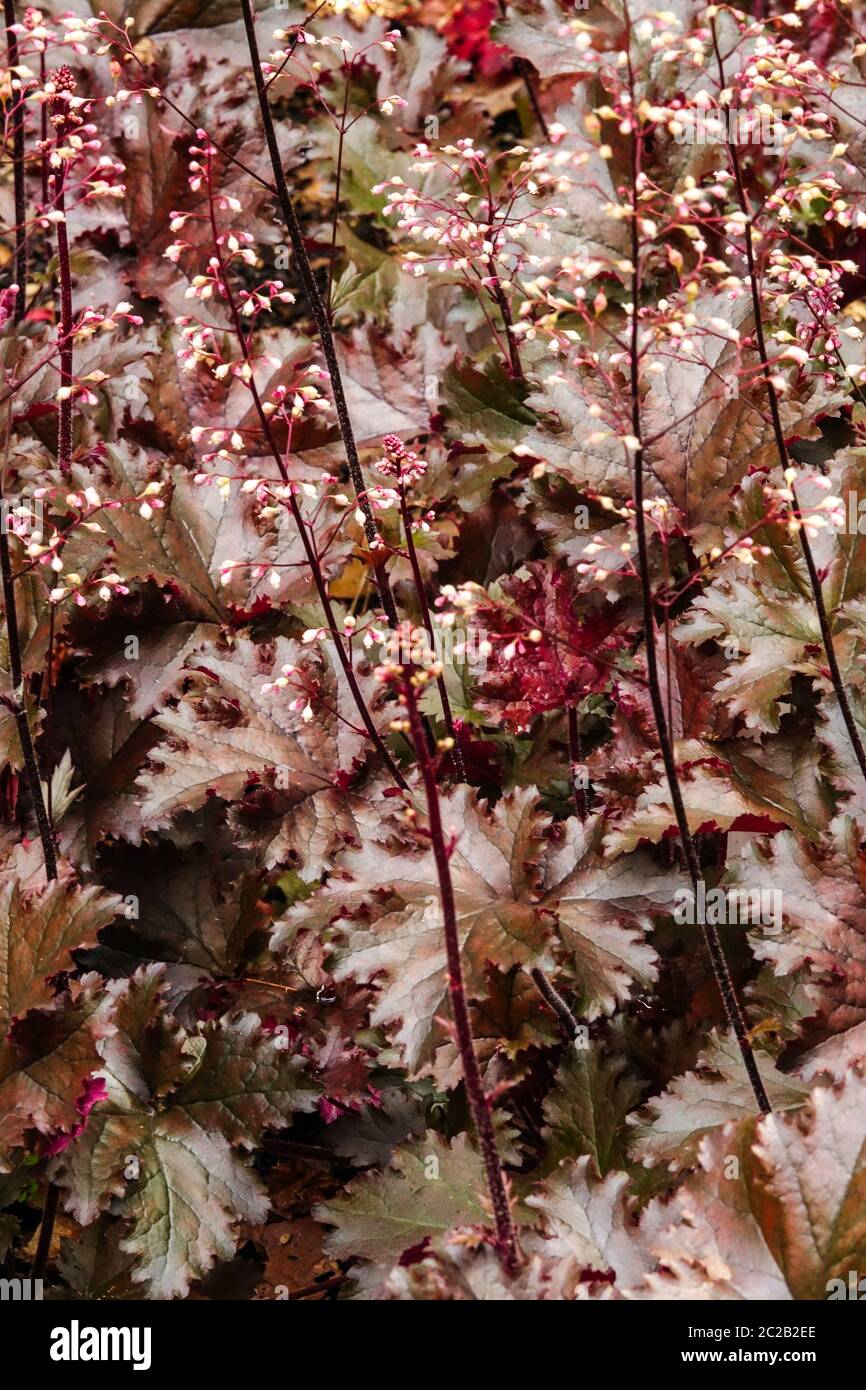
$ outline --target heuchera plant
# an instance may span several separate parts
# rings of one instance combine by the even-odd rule
[[[199,8],[193,29],[184,6],[38,8],[4,0],[0,384],[0,1259],[75,1298],[312,1297],[414,1300],[819,1299],[866,1264],[860,1195],[866,1161],[866,432],[866,25],[852,0],[772,0],[750,6],[549,0],[421,6],[400,0]]]

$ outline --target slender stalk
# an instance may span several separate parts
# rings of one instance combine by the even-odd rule
[[[358,685],[351,659],[345,648],[313,541],[301,511],[288,471],[251,371],[248,384],[263,433],[282,479],[287,486],[289,506],[303,546],[336,653],[365,729],[396,783],[404,789],[407,783],[381,738]],[[228,271],[223,259],[213,199],[210,163],[208,156],[208,191],[210,223],[215,255],[219,266],[220,282],[245,362],[251,366],[251,357],[248,337],[232,291]]]
[[[400,498],[400,509],[409,560],[423,623],[432,647],[434,643],[433,626],[422,573],[415,545],[406,493],[405,484],[401,481],[399,486]],[[447,734],[452,743],[450,751],[455,772],[460,781],[466,781],[466,772],[458,742],[451,707],[444,676],[440,674],[436,679]]]
[[[49,103],[43,102],[40,107],[40,142],[41,146],[40,163],[40,180],[42,203],[40,211],[47,214],[51,207],[51,194],[49,149]],[[45,51],[40,54],[40,87],[44,89],[47,78],[47,67]],[[57,274],[52,273],[49,287],[51,299],[55,299],[57,291]]]
[[[729,125],[725,122],[725,142],[740,208],[745,218],[744,235],[746,257],[755,328],[755,339],[770,410],[775,445],[781,466],[785,471],[791,466],[782,425],[777,391],[773,383],[763,326],[763,314],[754,251],[751,208],[744,181],[738,151],[731,139]],[[857,762],[866,782],[866,753],[850,704],[835,652],[832,633],[821,584],[796,492],[792,485],[794,518],[799,522],[799,536],[814,601],[831,681]],[[715,18],[711,18],[711,31],[721,87],[725,86],[724,64],[719,46]]]
[[[58,878],[57,856],[51,819],[44,797],[37,756],[28,717],[17,608],[6,515],[0,516],[0,568],[8,649],[11,692],[7,700],[14,714],[29,789],[42,848],[46,879],[50,883]],[[13,180],[16,224],[14,260],[16,282],[19,286],[13,321],[20,322],[25,315],[27,278],[25,160],[23,107],[14,92],[11,119],[13,138]],[[59,1199],[59,1190],[53,1185],[48,1185],[33,1268],[33,1278],[42,1278],[47,1263]],[[15,20],[14,0],[3,0],[9,68],[17,67],[19,61],[17,37],[12,30]],[[65,352],[71,370],[71,297],[67,322],[61,321],[61,376]],[[68,271],[68,246],[65,263]]]
[[[492,258],[488,266],[491,290],[503,321],[511,372],[515,379],[522,382],[526,380],[518,345],[514,332],[514,323],[512,313],[498,273],[495,267],[495,262]],[[493,194],[491,189],[488,199],[488,222],[490,239],[494,247],[494,256],[497,237],[495,223],[495,211]]]
[[[60,154],[75,127],[81,124],[81,118],[71,110],[69,103],[77,84],[69,67],[62,65],[51,75],[57,94],[50,102],[50,123],[55,129],[55,150],[58,160],[57,170],[48,179],[50,200],[59,216],[57,228],[58,271],[60,294],[60,315],[57,337],[61,389],[58,407],[58,436],[57,455],[59,468],[64,475],[71,473],[73,402],[73,333],[71,272],[65,196],[70,162]]]
[[[7,519],[4,514],[0,519],[0,574],[2,585],[8,648],[11,692],[4,701],[14,714],[23,757],[27,781],[42,846],[46,877],[49,882],[57,878],[57,861],[53,833],[43,794],[37,757],[27,713],[25,687],[20,642],[16,599],[11,564]]]
[[[43,707],[46,727],[51,728],[53,705],[53,671],[55,652],[56,630],[56,606],[52,603],[49,610],[49,628],[47,650],[45,661],[44,677],[39,692],[39,700]],[[46,769],[46,807],[49,824],[53,837],[55,826],[53,799],[53,777],[50,757],[45,758]]]
[[[454,1022],[455,1036],[461,1059],[469,1108],[484,1162],[501,1258],[507,1271],[514,1272],[519,1262],[517,1241],[511,1213],[506,1180],[498,1153],[489,1102],[485,1092],[473,1040],[461,960],[460,945],[448,850],[442,823],[435,765],[428,749],[415,687],[410,676],[402,686],[409,726],[423,782],[428,812],[430,842],[436,868],[442,911],[446,947],[449,991]]]
[[[514,326],[510,307],[497,272],[492,271],[490,277],[492,284],[492,291],[504,323],[511,373],[515,379],[522,382],[526,380],[518,346],[513,330]]]
[[[522,57],[518,57],[518,66],[522,76],[533,112],[545,140],[549,140],[550,136],[546,119],[541,109],[535,83],[535,79],[531,64]]]
[[[0,518],[0,563],[8,646],[11,693],[6,702],[13,710],[24,761],[27,783],[30,793],[42,848],[46,878],[49,883],[58,878],[57,857],[50,815],[44,798],[37,757],[27,714],[16,600],[11,565],[6,516]],[[33,1278],[42,1278],[47,1260],[58,1204],[58,1188],[49,1184],[45,1200],[38,1244],[33,1266]]]
[[[71,393],[61,398],[58,407],[58,438],[57,457],[60,470],[67,475],[71,472],[72,446],[72,420],[73,404],[71,392],[73,381],[72,294],[68,234],[65,218],[65,198],[64,191],[65,167],[52,180],[56,209],[64,215],[63,220],[57,223],[57,241],[60,295],[59,350],[59,371],[61,386]]]
[[[351,80],[354,58],[346,65],[344,98],[340,122],[335,178],[335,186],[330,245],[326,301],[326,307],[329,324],[333,320],[332,297],[336,250],[336,242],[339,218],[345,138]]]
[[[539,103],[532,66],[526,59],[517,54],[516,59],[517,66],[524,83],[533,113],[545,139],[549,140],[549,129]],[[507,18],[507,0],[499,0],[499,8],[502,19]]]
[[[32,1267],[32,1278],[36,1279],[43,1278],[45,1274],[59,1201],[59,1189],[55,1184],[50,1184],[47,1189],[43,1209],[43,1213],[36,1250]]]
[[[42,147],[42,152],[40,156],[40,176],[42,196],[42,210],[47,212],[50,204],[49,190],[48,127],[48,103],[42,102],[40,109],[40,140]],[[47,78],[47,68],[44,50],[40,55],[40,87],[44,89]]]
[[[579,1035],[579,1026],[572,1012],[559,992],[540,968],[536,967],[530,970],[532,979],[543,998],[556,1016],[565,1035],[570,1041],[574,1041]]]
[[[12,89],[9,121],[12,133],[13,183],[14,198],[15,242],[13,259],[15,282],[18,288],[13,316],[13,322],[21,322],[26,310],[27,253],[24,118],[24,106],[21,92]],[[4,13],[7,53],[7,64],[11,73],[19,64],[19,54],[17,37],[13,27],[16,23],[14,0],[4,0]]]
[[[301,1300],[325,1292],[333,1291],[340,1287],[347,1282],[350,1276],[346,1274],[337,1274],[323,1280],[306,1285],[288,1294],[288,1300],[293,1301]]]
[[[304,1161],[323,1162],[329,1165],[333,1164],[335,1160],[335,1151],[320,1145],[308,1144],[303,1142],[267,1137],[260,1143],[264,1151],[280,1157],[292,1158]]]
[[[632,114],[630,182],[631,210],[632,311],[631,316],[630,369],[631,430],[634,441],[634,499],[648,682],[656,730],[688,873],[697,905],[698,889],[703,877],[687,817],[661,690],[655,642],[655,622],[644,501],[644,462],[641,430],[639,343],[639,311],[641,287],[638,187],[640,168],[640,134],[634,101],[634,81],[631,57],[631,23],[626,8],[628,72]],[[701,928],[727,1020],[737,1040],[748,1077],[759,1109],[768,1114],[772,1108],[759,1072],[743,1014],[716,926],[707,922],[704,911]]]
[[[280,207],[313,317],[330,378],[336,413],[352,482],[364,521],[364,530],[370,549],[382,606],[390,626],[395,629],[398,624],[397,610],[384,564],[386,558],[367,493],[349,413],[328,312],[317,285],[304,241],[302,230],[288,187],[280,154],[258,47],[251,0],[240,0],[262,121]]]
[[[11,699],[24,760],[28,787],[30,791],[42,847],[46,878],[49,883],[57,879],[58,869],[53,830],[43,794],[37,757],[27,716],[16,603],[5,517],[0,519],[0,572],[2,578],[12,692]],[[46,1193],[38,1243],[31,1277],[41,1278],[45,1270],[58,1206],[59,1190],[50,1183]]]

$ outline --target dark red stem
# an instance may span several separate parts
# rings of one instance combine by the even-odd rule
[[[65,215],[65,189],[66,163],[52,178],[55,208],[62,218],[57,223],[57,240],[60,299],[59,348],[59,372],[61,386],[71,393],[60,398],[58,410],[58,462],[61,472],[68,475],[71,471],[73,402],[71,392],[73,383],[72,291],[68,233]],[[64,137],[59,132],[58,143]]]
[[[655,625],[644,502],[643,447],[641,443],[640,372],[639,361],[639,311],[641,292],[638,181],[640,169],[640,134],[636,114],[632,116],[630,185],[631,199],[632,305],[630,355],[630,390],[632,436],[637,445],[634,449],[634,498],[648,683],[655,724],[673,808],[697,908],[699,886],[703,877],[687,817],[661,691],[655,644]],[[769,1113],[772,1108],[760,1075],[745,1021],[716,926],[706,921],[706,914],[702,913],[701,928],[728,1023],[735,1035],[758,1107],[764,1113]],[[634,82],[631,61],[631,27],[627,11],[629,92],[634,96]],[[629,110],[636,112],[633,99]]]
[[[27,781],[43,852],[46,876],[49,882],[57,878],[57,861],[53,833],[43,794],[37,757],[27,713],[25,689],[14,584],[11,563],[8,530],[8,518],[4,507],[0,520],[0,565],[9,657],[10,692],[5,701],[13,711],[22,751]]]
[[[543,998],[557,1018],[566,1037],[571,1041],[577,1040],[579,1027],[573,1014],[565,1001],[558,991],[540,968],[536,967],[530,971],[532,979]]]
[[[11,101],[10,122],[12,138],[13,180],[15,228],[15,242],[13,259],[15,282],[18,288],[13,315],[15,323],[23,319],[26,309],[27,253],[24,118],[24,106],[21,92],[11,89]],[[19,54],[17,37],[13,27],[16,23],[14,0],[4,0],[4,12],[7,52],[7,64],[10,71],[19,66]]]
[[[730,138],[729,125],[725,123],[725,141],[740,208],[745,218],[744,240],[755,326],[755,339],[770,410],[775,445],[783,471],[791,467],[782,424],[777,391],[773,383],[764,334],[762,308],[754,252],[751,208],[746,191],[738,151]],[[866,782],[866,753],[851,707],[838,662],[820,580],[796,493],[792,486],[795,518],[799,521],[799,536],[815,605],[832,684],[858,765]],[[719,46],[714,17],[711,22],[714,49],[722,88],[725,84],[724,65]]]
[[[406,496],[405,485],[400,483],[400,508],[408,555],[412,571],[415,589],[424,627],[430,639],[431,648],[435,645],[433,626],[422,573],[413,537],[411,517]],[[440,674],[436,679],[437,687],[442,705],[443,717],[448,737],[452,741],[451,756],[455,772],[460,781],[466,781],[466,773],[458,743],[444,675]]]
[[[288,503],[303,546],[336,653],[365,729],[396,783],[404,789],[407,784],[379,734],[359,687],[351,659],[345,648],[313,541],[303,516],[280,449],[252,373],[248,384],[263,433],[281,477],[287,486]],[[220,282],[245,361],[250,363],[250,349],[242,319],[233,295],[226,267],[223,261],[214,210],[209,169],[208,179],[210,218],[214,249],[220,269]]]
[[[525,382],[525,375],[516,338],[514,334],[514,323],[510,306],[495,265],[495,250],[496,236],[494,199],[491,191],[488,198],[488,222],[490,237],[494,247],[489,265],[490,291],[499,309],[505,331],[511,374],[518,381]]]
[[[384,565],[385,557],[376,523],[366,490],[337,357],[334,338],[326,307],[316,282],[304,241],[302,230],[288,187],[282,163],[260,59],[251,0],[240,0],[262,121],[280,207],[313,317],[330,379],[340,432],[357,501],[364,518],[364,530],[372,556],[381,603],[390,627],[398,627],[398,613]],[[383,557],[377,561],[377,553]]]
[[[50,1250],[51,1242],[59,1201],[59,1188],[51,1183],[47,1188],[37,1246],[32,1268],[32,1278],[39,1279],[44,1277]]]
[[[546,120],[541,109],[535,85],[535,79],[532,66],[522,55],[516,55],[516,63],[524,83],[533,113],[545,139],[549,139],[549,131]],[[507,0],[499,0],[499,10],[503,19],[507,18]]]
[[[449,862],[449,853],[443,829],[435,765],[428,749],[415,687],[410,676],[402,689],[411,734],[424,786],[428,815],[430,842],[438,879],[447,957],[448,979],[456,1042],[461,1059],[469,1109],[479,1142],[487,1177],[500,1254],[506,1269],[513,1273],[519,1262],[517,1240],[512,1218],[506,1181],[497,1148],[489,1102],[486,1095],[474,1046],[463,974],[454,895]]]
[[[336,242],[339,219],[346,123],[347,119],[350,90],[350,80],[353,63],[346,64],[344,100],[340,123],[336,164],[334,202],[332,218],[326,302],[326,308],[329,324],[333,319],[332,297],[336,251]]]

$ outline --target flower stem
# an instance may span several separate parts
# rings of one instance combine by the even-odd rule
[[[405,788],[406,782],[379,734],[359,687],[351,659],[345,648],[314,542],[303,516],[284,460],[251,370],[248,385],[264,436],[288,493],[288,503],[303,546],[338,659],[366,731],[398,786]],[[231,287],[227,268],[223,259],[213,199],[210,165],[208,157],[208,190],[211,230],[215,255],[219,265],[219,278],[242,354],[247,365],[252,366],[249,342]]]
[[[549,139],[549,129],[545,118],[541,109],[535,85],[535,80],[531,64],[522,56],[516,54],[516,63],[524,83],[533,113],[545,140]],[[503,19],[507,19],[507,0],[499,0],[499,6],[500,14]]]
[[[36,1251],[32,1267],[32,1278],[38,1279],[44,1276],[50,1250],[52,1236],[59,1202],[59,1187],[50,1183],[47,1189],[43,1208],[43,1212]]]
[[[71,472],[73,403],[71,394],[73,382],[72,289],[68,234],[65,216],[65,197],[64,188],[66,164],[51,179],[55,208],[63,217],[57,224],[57,241],[60,299],[59,346],[59,371],[61,386],[67,393],[60,399],[58,407],[58,434],[57,457],[61,472],[67,475]]]
[[[7,635],[11,692],[5,701],[14,714],[25,767],[27,781],[42,846],[46,877],[49,882],[57,878],[57,860],[53,833],[43,793],[35,747],[27,713],[25,688],[14,583],[11,564],[6,515],[0,517],[0,564]]]
[[[48,140],[49,136],[48,125],[48,103],[42,102],[40,112],[40,140],[42,151],[40,158],[40,177],[42,197],[42,211],[47,212],[49,208],[49,169]],[[47,78],[47,67],[44,51],[40,55],[40,86],[44,88]]]
[[[773,383],[764,334],[762,307],[755,260],[752,226],[752,212],[745,186],[738,151],[731,139],[729,125],[725,122],[725,143],[734,179],[738,202],[745,219],[744,230],[745,248],[755,327],[755,340],[768,399],[776,449],[783,471],[791,467],[782,424],[777,391]],[[858,765],[866,782],[866,753],[850,704],[836,656],[831,629],[821,584],[796,492],[792,485],[794,518],[799,522],[799,536],[814,601],[831,681]],[[721,87],[725,86],[724,65],[719,45],[714,16],[710,23]]]
[[[28,717],[17,608],[10,553],[6,510],[0,517],[0,581],[2,585],[11,690],[7,701],[14,714],[27,780],[43,853],[46,881],[51,884],[59,876],[53,828],[43,793],[37,756]],[[16,282],[19,286],[12,320],[19,323],[25,315],[27,265],[25,163],[23,107],[13,90],[13,106],[10,119],[13,141],[13,182],[16,226],[14,260]],[[33,1278],[42,1278],[47,1263],[60,1193],[54,1185],[48,1185],[33,1268]],[[15,22],[14,0],[3,0],[9,69],[18,67],[19,60]],[[71,297],[67,323],[61,322],[60,356],[62,377],[65,351],[71,371]],[[67,245],[66,256],[67,276],[69,266]],[[71,450],[71,418],[70,414],[70,454]]]
[[[438,879],[447,957],[448,979],[456,1040],[461,1059],[469,1109],[479,1142],[487,1178],[501,1258],[507,1271],[512,1273],[519,1264],[519,1255],[508,1195],[507,1185],[497,1148],[489,1102],[485,1092],[473,1040],[461,960],[460,944],[448,850],[443,829],[435,765],[428,748],[415,688],[409,677],[402,688],[410,730],[424,787],[428,813],[430,842]]]
[[[559,992],[540,968],[535,967],[530,970],[531,977],[541,995],[557,1018],[566,1037],[571,1041],[576,1040],[579,1035],[579,1026],[572,1012]]]
[[[411,520],[406,495],[405,485],[401,481],[399,490],[400,494],[400,509],[409,560],[412,571],[415,589],[424,627],[430,640],[431,648],[434,643],[433,626],[422,573],[415,546]],[[451,756],[455,772],[461,783],[466,781],[466,772],[458,742],[451,707],[444,676],[440,674],[435,678],[441,701],[444,721],[448,737],[452,741]]]
[[[334,201],[332,218],[326,300],[326,310],[329,323],[333,321],[332,298],[336,253],[336,242],[339,220],[345,138],[351,82],[354,59],[346,64],[344,99],[340,122],[336,163]]]
[[[12,134],[13,187],[14,193],[15,239],[13,258],[15,282],[18,288],[13,316],[13,322],[21,322],[26,310],[27,253],[24,119],[24,106],[21,92],[11,89],[9,123]],[[16,22],[14,0],[4,0],[4,15],[7,51],[7,65],[10,71],[10,80],[19,64],[19,54],[17,36],[13,29]]]
[[[278,144],[258,47],[251,0],[240,0],[262,121],[273,173],[278,200],[316,327],[329,375],[340,432],[354,489],[364,520],[364,530],[372,555],[381,557],[372,561],[382,606],[390,626],[395,629],[398,624],[397,610],[384,564],[385,558],[372,508],[367,495],[344,389],[328,312],[317,285],[306,248],[300,223],[288,188]]]
[[[517,381],[525,382],[526,378],[521,359],[519,349],[514,333],[514,325],[510,307],[499,277],[494,270],[490,275],[493,296],[498,307],[504,324],[511,374]]]
[[[493,258],[495,250],[489,263],[489,271],[490,291],[499,310],[504,328],[511,373],[513,378],[525,384],[526,378],[514,329],[514,322],[510,306]],[[495,249],[497,238],[494,197],[491,189],[488,195],[488,217],[489,237]]]
[[[639,338],[639,309],[641,293],[639,210],[640,134],[634,99],[634,81],[631,57],[631,23],[626,8],[627,40],[627,62],[632,113],[630,186],[631,214],[632,310],[631,314],[630,369],[631,430],[634,443],[634,500],[649,693],[662,757],[687,869],[697,904],[702,874],[683,799],[673,746],[665,712],[656,653],[655,624],[644,501],[643,447],[641,441]],[[728,1023],[736,1038],[757,1105],[763,1113],[770,1113],[772,1108],[759,1072],[743,1015],[716,925],[708,922],[704,911],[700,925]]]

